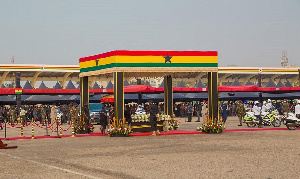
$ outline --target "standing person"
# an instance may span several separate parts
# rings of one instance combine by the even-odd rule
[[[114,117],[114,106],[111,106],[108,108],[109,112],[109,119],[108,120],[111,125],[111,123]]]
[[[0,130],[4,129],[3,128],[3,124],[2,124],[4,121],[4,117],[3,113],[4,115],[4,110],[2,106],[0,109]]]
[[[105,134],[105,132],[107,124],[107,113],[105,109],[106,108],[102,108],[100,112],[100,130],[102,135],[104,136]]]
[[[89,112],[88,103],[86,103],[83,108],[84,117],[85,127],[85,133],[89,133],[89,128],[88,130],[89,125],[90,113]]]
[[[232,108],[232,115],[235,116],[236,116],[236,105],[233,101]]]
[[[27,111],[23,108],[25,107],[22,107],[20,113],[21,118],[23,122],[23,124],[21,125],[23,125],[27,122],[26,117],[26,116]]]
[[[129,105],[126,105],[125,107],[124,116],[128,124],[129,126],[132,120],[131,115],[131,111]]]
[[[184,118],[184,111],[185,109],[184,104],[183,102],[180,106],[180,117],[183,118]]]
[[[36,122],[38,118],[38,110],[36,106],[35,106],[33,110],[33,121]]]
[[[78,125],[78,121],[79,123],[78,119],[78,115],[79,111],[78,112],[77,104],[75,103],[70,110],[70,116],[71,114],[70,119],[70,120],[72,123],[74,127],[74,131],[77,131]]]
[[[66,105],[67,114],[66,123],[70,124],[72,120],[72,113],[73,103],[68,104],[70,105]]]
[[[232,103],[230,102],[228,102],[228,114],[226,115],[231,116],[232,116]]]
[[[224,101],[221,105],[221,112],[223,123],[226,123],[227,117],[227,107],[228,107],[226,103]]]
[[[63,123],[61,124],[67,123],[69,110],[68,109],[67,105],[63,105],[63,110],[62,108],[63,117],[62,115],[63,119],[61,123]]]
[[[150,106],[150,120],[152,131],[153,131],[152,136],[156,136],[156,131],[158,136],[159,134],[160,136],[160,133],[157,127],[157,115],[159,111],[158,112],[158,108],[156,104],[155,104],[151,101],[149,102]]]
[[[237,101],[236,113],[238,117],[240,124],[237,126],[242,126],[243,117],[245,116],[245,108],[243,103],[239,100],[240,101]]]
[[[42,122],[42,118],[41,111],[41,107],[38,107],[37,113],[38,119],[40,122],[41,124]]]
[[[46,111],[45,106],[41,106],[41,118],[43,125],[43,127],[46,123]]]
[[[276,107],[277,111],[278,109],[279,115],[283,115],[282,104],[280,100],[277,100]]]
[[[286,99],[285,99],[283,104],[282,107],[283,115],[287,116],[287,115],[289,112],[289,104],[288,104]]]
[[[8,113],[9,115],[10,123],[13,124],[14,124],[15,120],[15,110],[14,106],[10,106],[12,107],[10,108]]]
[[[259,123],[258,127],[261,128],[262,128],[262,124],[261,111],[262,110],[260,106],[259,107],[259,103],[260,102],[256,101],[255,100],[254,105],[252,109],[253,113],[254,111],[254,115],[258,120],[259,118]]]
[[[201,116],[202,118],[202,112],[201,114],[202,110],[202,106],[201,102],[198,102],[196,106],[196,108],[198,120],[194,122],[200,122]]]
[[[50,116],[50,122],[49,120],[50,124],[52,120],[53,122],[56,121],[57,117],[57,111],[54,105],[53,105],[51,109]]]
[[[300,99],[299,101],[298,99],[297,104],[295,107],[295,115],[299,120],[300,118]]]
[[[50,124],[51,122],[50,116],[51,110],[51,109],[49,105],[47,105],[45,109],[46,111],[46,119],[47,119]]]
[[[202,109],[201,108],[202,118],[203,118],[202,121],[204,122],[207,117],[208,107],[207,109],[207,104],[205,100],[203,100]]]
[[[191,122],[192,121],[193,107],[191,103],[190,102],[187,108],[188,121],[186,122]]]
[[[296,101],[292,101],[291,100],[290,107],[289,111],[293,113],[295,113],[295,107],[297,103]]]

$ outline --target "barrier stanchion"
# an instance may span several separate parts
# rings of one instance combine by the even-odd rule
[[[25,137],[23,135],[23,120],[21,120],[21,137]]]
[[[72,121],[72,137],[75,137],[75,131],[74,122],[74,118]]]
[[[6,123],[7,123],[6,118],[5,121],[5,140],[6,138],[7,134],[6,136],[7,132]]]
[[[34,124],[32,120],[32,137],[31,139],[35,139],[34,134],[34,125],[33,124]]]
[[[62,136],[62,128],[60,124],[60,136]]]
[[[61,138],[59,135],[59,124],[58,120],[56,120],[57,130],[56,129],[57,135],[55,138]]]
[[[48,133],[48,118],[45,119],[46,123],[46,135],[44,136],[50,136]]]

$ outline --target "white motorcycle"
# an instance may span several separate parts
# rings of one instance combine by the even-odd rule
[[[262,125],[269,126],[273,125],[275,127],[280,127],[281,123],[280,119],[279,118],[278,113],[277,111],[274,111],[270,112],[263,112],[261,113],[262,121]],[[259,124],[259,119],[258,119],[255,117],[253,112],[246,112],[246,114],[244,118],[245,122],[246,123],[248,127],[254,127]]]
[[[300,127],[300,119],[296,117],[294,113],[288,113],[288,115],[283,117],[284,124],[286,125],[289,130],[294,130],[298,127]]]

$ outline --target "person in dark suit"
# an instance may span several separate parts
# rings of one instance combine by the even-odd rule
[[[191,122],[192,121],[193,107],[191,103],[190,103],[187,108],[188,120],[188,122]]]
[[[100,112],[100,123],[101,127],[100,125],[101,134],[104,135],[105,135],[105,132],[107,124],[107,113],[105,109],[106,108],[102,108],[102,110]]]
[[[88,128],[89,126],[90,115],[89,110],[88,103],[86,103],[83,108],[84,117],[85,127],[85,133],[89,133],[90,132]]]
[[[132,120],[131,115],[131,111],[129,105],[126,105],[125,107],[124,116],[128,124],[129,126]]]
[[[223,121],[223,123],[226,123],[227,117],[227,109],[228,107],[226,103],[224,102],[222,102],[220,109],[221,107],[221,113]]]
[[[150,120],[152,131],[153,131],[152,136],[160,135],[160,133],[157,127],[157,115],[159,111],[158,108],[158,106],[151,101],[149,102],[150,106]]]

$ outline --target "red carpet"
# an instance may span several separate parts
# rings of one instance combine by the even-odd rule
[[[246,131],[258,131],[273,130],[288,130],[286,127],[284,128],[253,128],[239,129],[230,129],[223,131],[226,132],[231,132]]]
[[[222,132],[237,132],[256,131],[266,131],[285,130],[289,130],[286,128],[248,128],[244,129],[227,129]],[[196,130],[192,131],[177,130],[174,130],[166,132],[161,132],[161,135],[179,135],[198,134],[206,134],[203,132],[197,132]],[[87,134],[78,134],[74,137],[84,137],[97,136],[101,136],[100,132],[93,132],[95,133]],[[130,134],[130,136],[149,136],[153,133],[151,132],[138,132]],[[9,137],[11,138],[6,138],[8,140],[30,139],[32,138],[30,137]],[[36,139],[52,138],[56,138],[56,136],[35,136]],[[72,136],[70,135],[62,135],[61,138],[69,138]],[[5,138],[0,138],[2,140],[4,140]]]

